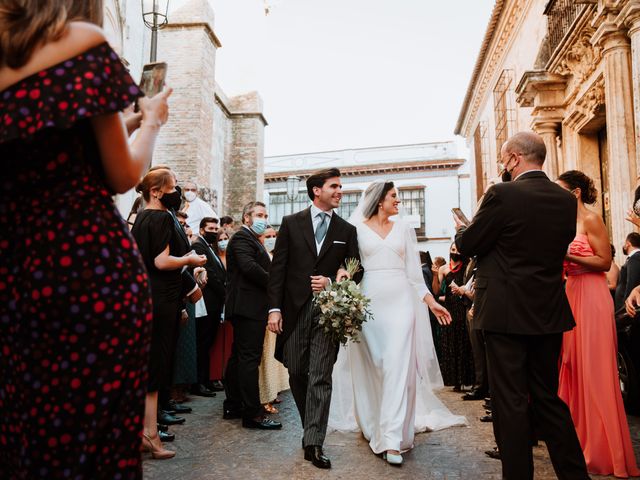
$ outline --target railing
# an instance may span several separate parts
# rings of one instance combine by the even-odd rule
[[[584,7],[584,1],[579,3],[574,0],[550,0],[546,5],[544,13],[548,19],[548,32],[550,52],[552,55],[570,29],[572,25]]]

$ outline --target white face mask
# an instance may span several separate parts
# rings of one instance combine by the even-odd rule
[[[275,237],[271,237],[269,238],[265,238],[264,241],[264,245],[266,249],[268,252],[272,252],[274,250],[276,242],[276,238]]]
[[[196,198],[196,192],[192,191],[186,191],[184,195],[186,201],[191,202],[193,202]]]

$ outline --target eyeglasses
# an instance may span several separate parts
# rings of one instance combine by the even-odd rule
[[[190,191],[197,192],[197,189],[195,188],[187,188],[185,187],[181,189],[183,190],[181,191],[186,192]]]

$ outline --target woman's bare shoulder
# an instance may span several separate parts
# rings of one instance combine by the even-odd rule
[[[26,64],[18,69],[13,69],[6,67],[0,68],[0,91],[32,75],[82,53],[106,41],[104,31],[99,27],[93,24],[85,22],[71,22],[67,27],[67,31],[60,39],[46,44],[36,50]]]

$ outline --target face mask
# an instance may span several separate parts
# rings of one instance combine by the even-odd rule
[[[512,174],[513,168],[510,172],[507,168],[507,166],[506,165],[501,175],[502,182],[508,182],[512,181]]]
[[[202,235],[202,236],[205,240],[210,245],[215,243],[217,237],[217,233],[215,232],[209,232],[205,231]]]
[[[624,246],[622,250],[624,255],[626,256],[628,253],[628,249],[625,247]]]
[[[228,240],[223,240],[218,242],[218,247],[220,251],[225,251],[227,248],[228,244]]]
[[[250,227],[252,231],[258,235],[259,235],[263,234],[267,227],[267,222],[265,219],[261,218],[254,218],[251,227]]]
[[[461,255],[458,253],[450,253],[450,259],[455,262],[462,260],[461,259]]]
[[[181,196],[180,192],[176,190],[176,191],[169,193],[164,193],[162,197],[159,199],[162,205],[168,209],[178,210],[181,204]]]
[[[264,245],[266,249],[268,252],[272,252],[274,250],[276,242],[276,238],[274,237],[269,237],[271,238],[266,238],[264,241]]]
[[[196,192],[192,191],[186,191],[184,195],[186,201],[191,202],[193,202],[196,198]]]

